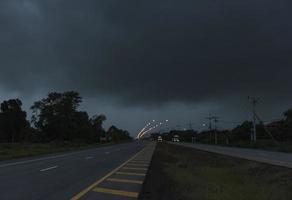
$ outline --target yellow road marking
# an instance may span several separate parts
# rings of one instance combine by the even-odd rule
[[[126,183],[141,184],[143,184],[143,181],[135,180],[123,179],[109,178],[105,181],[113,182]]]
[[[135,158],[133,161],[134,162],[146,162],[150,160],[147,159],[142,159],[144,160]]]
[[[115,195],[123,196],[127,197],[138,198],[139,194],[140,193],[134,192],[125,191],[121,190],[117,190],[102,188],[95,188],[93,191],[100,193],[105,193]]]
[[[124,167],[121,169],[130,170],[138,170],[147,171],[147,168],[140,168],[128,167]]]
[[[144,162],[145,163],[149,163],[149,160],[135,160],[137,159],[134,160],[130,162],[138,162],[143,163]]]
[[[72,196],[71,200],[78,200],[82,197],[87,193],[93,189],[98,185],[114,174],[118,171],[129,162],[135,158],[142,152],[146,149],[144,148],[128,160],[126,161],[118,167],[106,175],[102,178],[98,180],[94,183],[83,190],[73,197]]]
[[[141,173],[137,173],[123,172],[118,172],[115,174],[122,175],[127,175],[140,176],[144,176],[147,174]]]
[[[141,167],[147,167],[150,165],[146,164],[132,164],[128,163],[127,166]]]

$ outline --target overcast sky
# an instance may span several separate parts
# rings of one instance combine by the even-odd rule
[[[152,119],[170,119],[169,127],[174,127],[179,124],[183,127],[191,121],[200,127],[209,113],[216,115],[227,121],[240,121],[250,118],[247,96],[252,95],[260,97],[258,112],[263,120],[278,119],[284,111],[292,106],[292,23],[291,0],[160,0],[137,1],[132,0],[0,0],[0,100],[17,97],[23,100],[25,109],[28,111],[33,102],[43,97],[50,91],[77,90],[85,98],[81,109],[88,111],[90,115],[104,113],[108,118],[107,126],[113,124],[129,130],[133,134],[147,122]],[[231,125],[220,123],[221,127]]]

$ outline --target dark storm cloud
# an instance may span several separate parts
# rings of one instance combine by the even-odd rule
[[[75,89],[87,96],[109,96],[121,103],[143,105],[158,105],[170,102],[182,102],[195,103],[207,101],[221,100],[228,96],[245,96],[249,94],[257,94],[268,97],[281,96],[290,97],[292,80],[290,79],[292,72],[291,61],[292,26],[290,22],[292,15],[290,11],[291,2],[283,0],[275,1],[270,0],[224,1],[211,0],[159,1],[151,1],[88,0],[84,1],[70,0],[1,0],[0,5],[0,44],[1,65],[0,82],[3,88],[30,93],[43,89],[61,90],[66,89]]]

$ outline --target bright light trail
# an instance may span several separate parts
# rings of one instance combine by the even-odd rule
[[[141,130],[138,134],[136,138],[137,139],[139,139],[141,134],[151,125],[151,122],[150,122],[146,124]],[[152,121],[155,122],[155,120]]]
[[[145,131],[145,130],[148,126],[142,131],[141,132],[138,136],[138,139],[142,138],[142,137],[154,129],[158,128],[158,127],[163,125],[163,122],[159,122],[159,123]],[[168,121],[169,120],[165,120],[166,124]],[[154,119],[153,121],[155,121]]]

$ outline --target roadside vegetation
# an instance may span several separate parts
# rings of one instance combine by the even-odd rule
[[[251,141],[251,134],[253,127],[253,123],[250,121],[245,121],[241,124],[230,130],[220,130],[216,129],[200,132],[193,130],[173,130],[162,134],[164,140],[171,141],[174,135],[179,135],[180,141],[187,142],[195,142],[207,144],[216,144],[220,145],[241,147],[248,148],[252,148],[270,150],[275,151],[288,152],[292,152],[292,108],[283,113],[283,119],[267,123],[261,122],[256,126],[257,134],[257,141]],[[152,137],[157,138],[158,134],[152,134]],[[220,125],[220,120],[216,122]]]
[[[12,143],[14,144],[8,143],[2,143],[0,146],[0,161],[5,160],[19,158],[33,156],[43,155],[71,151],[82,150],[86,149],[95,148],[111,145],[118,144],[131,141],[132,140],[122,140],[124,141],[115,142],[99,143],[95,144],[77,143],[65,143],[61,144],[51,143]]]
[[[101,114],[90,117],[85,111],[80,111],[79,107],[82,102],[82,98],[78,92],[70,91],[62,93],[54,92],[50,93],[44,98],[34,103],[31,108],[33,116],[31,120],[27,119],[27,113],[22,108],[22,102],[18,99],[10,99],[2,102],[0,108],[0,160],[18,157],[52,153],[69,150],[76,149],[94,147],[101,144],[114,143],[132,140],[128,132],[112,125],[108,130],[103,129],[103,124],[106,119],[105,115]]]
[[[292,199],[292,170],[287,168],[278,167],[245,160],[220,155],[196,150],[194,149],[168,144],[159,144],[153,156],[152,165],[148,174],[141,193],[140,200],[207,200],[288,200]]]

